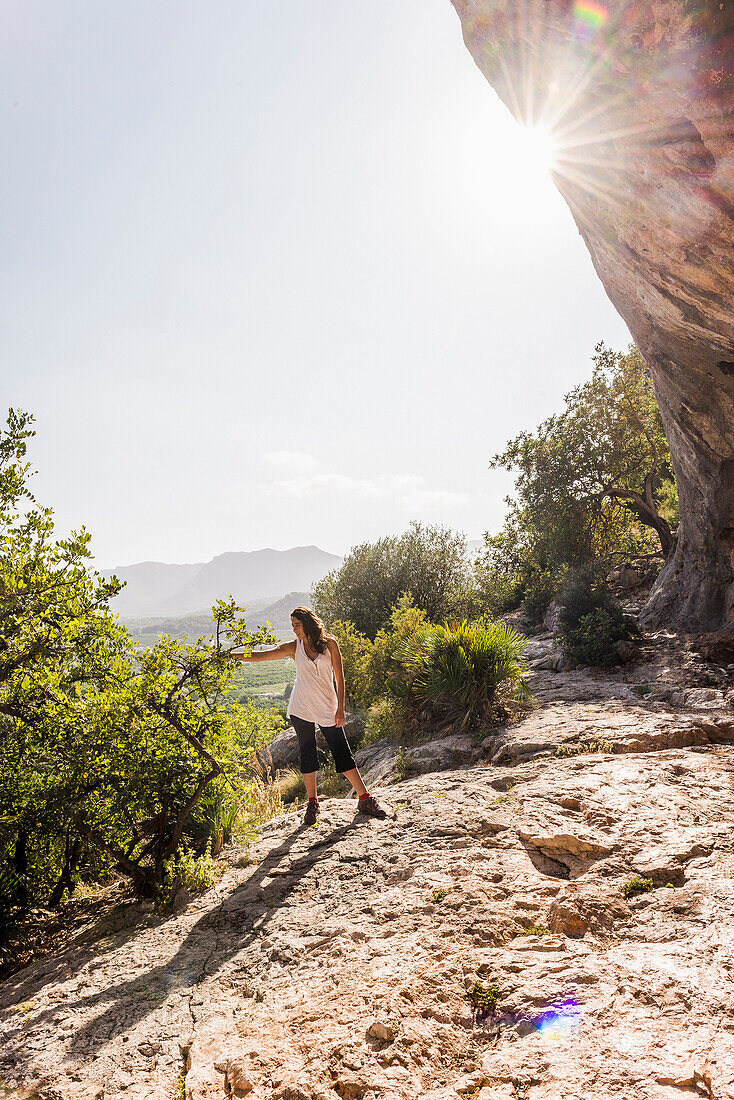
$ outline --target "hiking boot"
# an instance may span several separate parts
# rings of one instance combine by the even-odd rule
[[[311,826],[315,824],[320,811],[320,806],[318,801],[308,801],[303,820],[304,825]]]
[[[387,811],[381,806],[373,796],[358,800],[358,813],[370,817],[382,820],[386,819],[387,815]]]

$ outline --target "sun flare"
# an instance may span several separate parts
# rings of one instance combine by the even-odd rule
[[[535,125],[521,127],[519,145],[519,154],[523,161],[523,166],[526,171],[538,174],[550,174],[556,165],[558,149],[557,143],[549,130],[541,126]]]

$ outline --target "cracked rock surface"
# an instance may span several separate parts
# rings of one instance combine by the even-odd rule
[[[724,669],[708,669],[718,697],[685,705],[684,690],[697,690],[689,655],[663,637],[636,666],[609,673],[557,673],[543,666],[551,645],[542,638],[533,643],[534,689],[541,704],[520,722],[485,739],[444,770],[410,775],[377,791],[393,814],[386,822],[357,820],[351,800],[326,800],[318,826],[305,829],[295,813],[273,821],[262,832],[250,865],[238,866],[235,848],[217,885],[166,917],[139,903],[118,906],[55,954],[36,961],[0,985],[0,1083],[48,1098],[215,1099],[244,1095],[260,1100],[385,1100],[479,1098],[483,1100],[683,1100],[687,1097],[734,1098],[734,759],[734,721]],[[681,705],[651,697],[660,683],[681,694]]]

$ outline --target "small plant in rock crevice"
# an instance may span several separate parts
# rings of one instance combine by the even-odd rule
[[[532,925],[518,933],[521,936],[548,936],[553,934],[551,930],[545,926],[539,925]]]
[[[439,888],[434,891],[431,896],[431,900],[433,904],[439,904],[447,897],[450,892],[448,888]]]
[[[620,891],[623,897],[630,899],[639,895],[652,891],[654,887],[653,879],[645,878],[635,875],[621,886]]]
[[[475,981],[468,991],[468,999],[474,1008],[478,1016],[481,1016],[493,1012],[497,1005],[500,993],[499,987],[497,983],[491,983],[487,985],[479,981]]]
[[[609,754],[614,752],[614,742],[602,740],[576,744],[566,744],[558,746],[555,751],[555,755],[559,757],[570,757],[590,754],[605,753]]]
[[[400,746],[399,750],[395,757],[393,765],[393,776],[397,782],[404,780],[410,772],[412,763],[403,746]]]
[[[515,793],[516,784],[512,784],[507,787],[505,792],[497,797],[492,801],[492,805],[495,806],[503,805],[509,803],[518,798],[516,791]]]

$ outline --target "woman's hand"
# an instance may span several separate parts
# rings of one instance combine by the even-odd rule
[[[345,711],[343,706],[337,706],[335,713],[335,725],[338,727],[343,727],[345,723]]]

